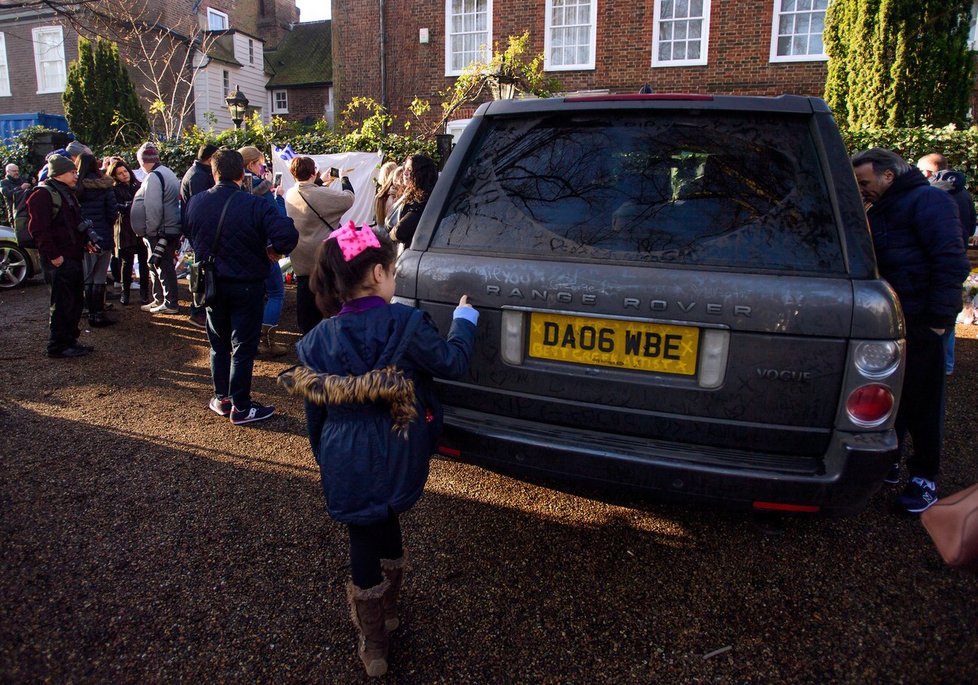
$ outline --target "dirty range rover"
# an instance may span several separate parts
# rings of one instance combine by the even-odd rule
[[[793,96],[614,95],[487,103],[480,107],[449,158],[409,248],[397,263],[397,299],[427,311],[445,331],[460,293],[467,293],[481,313],[476,350],[466,379],[438,382],[446,419],[441,454],[526,476],[541,475],[766,510],[851,514],[864,506],[895,459],[897,443],[893,427],[903,375],[903,321],[896,296],[877,273],[869,231],[849,160],[829,110],[820,99]]]

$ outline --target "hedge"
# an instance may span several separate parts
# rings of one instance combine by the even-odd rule
[[[424,153],[439,162],[435,141],[394,133],[383,133],[364,127],[351,133],[341,134],[331,131],[324,122],[310,127],[274,118],[268,126],[257,120],[249,122],[249,127],[218,132],[191,126],[179,141],[155,141],[163,163],[180,175],[191,166],[201,145],[207,143],[236,148],[251,145],[258,147],[270,160],[272,144],[283,148],[288,143],[297,154],[315,155],[357,151],[382,151],[386,160],[403,161],[409,154]],[[12,162],[19,166],[22,175],[33,176],[36,167],[30,156],[31,144],[37,135],[48,130],[40,127],[33,127],[22,132],[11,144],[0,143],[0,159],[3,165]],[[136,147],[106,146],[92,150],[96,156],[118,155],[134,164]]]

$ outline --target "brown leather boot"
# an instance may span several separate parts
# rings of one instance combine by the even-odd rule
[[[369,677],[379,677],[385,675],[388,669],[387,659],[389,643],[389,638],[384,623],[383,597],[390,583],[385,580],[372,588],[362,589],[348,581],[347,588],[347,595],[353,622],[360,634],[358,645],[358,654]]]
[[[397,603],[406,567],[406,554],[397,559],[380,559],[383,575],[390,585],[382,598],[382,602],[384,613],[384,624],[387,631],[391,632],[399,628],[399,619],[397,613]]]
[[[276,357],[285,355],[288,352],[285,346],[277,342],[276,338],[277,330],[277,326],[264,324],[262,326],[261,345],[260,343],[261,351]]]

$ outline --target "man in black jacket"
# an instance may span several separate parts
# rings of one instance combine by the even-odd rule
[[[895,426],[902,449],[907,432],[912,437],[913,453],[907,463],[911,478],[899,500],[900,505],[911,513],[921,513],[937,501],[936,484],[943,441],[945,379],[943,333],[954,325],[962,304],[961,286],[970,268],[964,249],[957,209],[948,194],[931,186],[921,173],[892,151],[876,148],[853,155],[852,166],[867,210],[879,271],[898,294],[906,322],[906,366],[902,395]],[[899,464],[895,464],[886,482],[899,482]]]
[[[973,197],[967,190],[967,179],[962,172],[949,169],[946,159],[941,153],[931,153],[920,158],[917,163],[917,167],[928,180],[931,185],[947,192],[956,203],[962,228],[962,236],[966,249],[975,231],[976,219],[976,210]],[[945,349],[945,373],[950,376],[953,372],[955,355],[955,331],[953,325],[944,333]]]
[[[74,164],[65,157],[54,155],[47,163],[47,178],[27,199],[28,217],[28,231],[35,241],[40,255],[43,273],[50,292],[49,338],[47,346],[47,356],[54,358],[66,358],[82,356],[92,351],[91,347],[78,344],[79,331],[83,294],[83,260],[89,241],[88,237],[77,229],[83,218],[73,190],[79,178]]]
[[[211,369],[214,391],[208,407],[220,416],[230,416],[231,423],[238,425],[270,418],[275,407],[261,405],[251,399],[252,370],[260,339],[266,280],[269,269],[270,251],[287,255],[298,242],[298,234],[291,219],[279,214],[271,203],[257,196],[238,192],[244,177],[244,162],[236,150],[220,149],[212,156],[211,163],[217,186],[192,197],[188,207],[186,225],[198,262],[213,256],[218,298],[206,308],[208,336],[211,348]]]
[[[181,182],[179,194],[181,205],[181,216],[184,236],[189,239],[189,230],[187,226],[187,210],[191,197],[207,190],[215,185],[210,163],[212,155],[218,150],[218,146],[211,144],[203,144],[198,151],[197,158],[184,175]],[[202,328],[206,328],[206,317],[205,308],[191,301],[189,319],[192,324]]]
[[[14,214],[16,206],[26,191],[30,189],[30,184],[20,177],[19,168],[16,164],[8,163],[5,168],[6,175],[0,182],[0,189],[6,208],[6,220],[8,226],[14,227]]]

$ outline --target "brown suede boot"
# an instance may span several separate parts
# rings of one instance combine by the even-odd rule
[[[384,623],[383,597],[389,586],[389,582],[385,580],[376,586],[366,589],[362,589],[349,582],[347,586],[347,595],[351,610],[351,617],[360,634],[358,645],[358,653],[369,677],[377,677],[385,675],[388,669],[387,657],[389,644],[389,638]]]
[[[399,628],[399,619],[397,613],[397,604],[406,566],[406,554],[397,559],[380,559],[383,574],[389,585],[388,590],[383,594],[382,602],[384,613],[384,625],[389,633]]]
[[[275,357],[286,355],[287,351],[285,346],[277,342],[277,326],[263,324],[260,345],[260,351]]]

